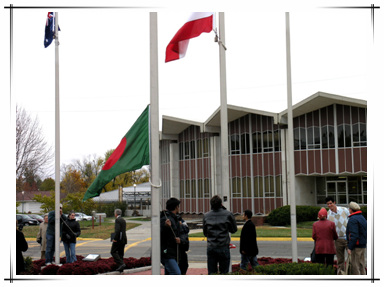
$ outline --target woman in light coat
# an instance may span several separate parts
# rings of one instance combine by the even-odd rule
[[[46,232],[48,224],[48,214],[45,214],[44,217],[44,221],[40,224],[39,229],[36,240],[40,245],[41,243],[41,259],[45,259],[46,243]]]

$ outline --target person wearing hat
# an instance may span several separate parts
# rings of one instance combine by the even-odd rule
[[[349,211],[350,213],[346,231],[348,244],[348,253],[351,257],[352,275],[366,275],[365,266],[365,253],[367,241],[367,222],[363,215],[359,205],[355,202],[350,202],[349,207]]]
[[[334,262],[334,256],[336,253],[335,243],[334,242],[338,237],[336,230],[335,223],[327,219],[327,212],[325,208],[321,208],[318,214],[319,221],[318,221],[313,224],[313,228],[312,237],[315,242],[316,247],[315,245],[316,262],[321,263],[325,263],[327,266],[330,265],[332,266]]]

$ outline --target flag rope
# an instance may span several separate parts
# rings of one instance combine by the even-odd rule
[[[162,185],[161,178],[160,181],[160,185],[156,185],[152,183],[150,179],[149,178],[149,182],[151,185],[152,186],[156,188],[160,188]]]

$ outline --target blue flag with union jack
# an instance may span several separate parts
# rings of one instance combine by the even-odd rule
[[[54,12],[48,12],[45,28],[45,32],[44,45],[46,49],[49,45],[50,45],[53,40],[55,31],[55,17]],[[59,28],[58,28],[59,30],[61,29]]]

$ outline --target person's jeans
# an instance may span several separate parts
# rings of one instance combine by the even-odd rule
[[[77,243],[71,243],[63,242],[64,247],[66,256],[66,263],[72,263],[76,261],[77,261],[75,248],[76,244]]]
[[[53,258],[55,250],[55,237],[54,235],[46,234],[46,256],[45,263],[51,263],[53,262]]]
[[[165,275],[181,275],[181,272],[177,262],[176,259],[166,259],[162,258],[161,261],[162,265],[163,264],[165,271]]]
[[[249,263],[251,264],[252,268],[257,267],[255,266],[259,265],[257,261],[257,256],[250,256],[243,254],[241,254],[241,259],[240,268],[244,270],[247,270],[248,264]]]
[[[219,268],[220,274],[225,274],[229,272],[230,258],[230,251],[228,247],[226,248],[212,248],[208,247],[207,250],[207,259],[208,275],[212,274],[216,274],[218,273],[218,269],[217,265],[219,264]]]

